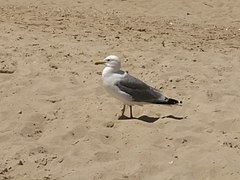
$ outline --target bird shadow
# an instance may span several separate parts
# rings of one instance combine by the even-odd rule
[[[132,117],[132,118],[125,116],[121,116],[117,119],[120,120],[138,120],[143,121],[149,123],[153,123],[159,119],[159,117],[152,117],[144,115],[143,116],[137,117]]]
[[[125,116],[121,116],[117,119],[120,120],[138,120],[149,123],[153,123],[160,119],[160,117],[152,117],[145,115],[138,117],[132,117],[132,118]],[[187,119],[187,116],[184,117],[180,116],[169,115],[165,116],[162,116],[161,119],[169,118],[171,119],[178,120]]]
[[[167,115],[160,118],[163,119],[168,118],[178,120],[187,119],[187,116],[177,116],[171,115]]]

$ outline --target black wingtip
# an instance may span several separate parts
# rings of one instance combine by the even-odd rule
[[[162,102],[164,101],[162,101],[157,103],[158,104],[162,104],[171,105],[178,104],[182,104],[182,101],[179,101],[175,99],[169,98],[168,97],[167,101]]]
[[[180,101],[170,98],[169,98],[167,102],[166,100],[166,104],[178,104],[179,102]]]

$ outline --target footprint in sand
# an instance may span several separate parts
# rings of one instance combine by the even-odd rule
[[[120,158],[120,154],[119,156],[118,152],[114,153],[108,152],[96,152],[94,155],[94,156],[93,160],[99,162],[105,162],[117,160]]]
[[[16,71],[17,67],[17,62],[10,59],[6,57],[7,60],[1,60],[0,63],[0,73],[5,74],[12,74]]]
[[[70,130],[64,135],[62,136],[62,140],[65,141],[74,140],[83,138],[86,134],[87,132],[87,128],[83,126],[78,126]]]
[[[84,137],[87,133],[88,129],[84,126],[78,126],[71,129],[69,127],[67,130],[62,133],[55,136],[51,139],[51,142],[56,145],[68,144],[72,144],[72,145],[76,144],[79,140],[80,139]]]
[[[24,124],[23,128],[21,129],[20,134],[21,135],[24,137],[32,138],[35,139],[39,139],[41,137],[44,130],[45,123],[45,119],[44,119],[43,115],[39,114],[35,114],[31,116],[30,116],[27,122],[25,123]]]

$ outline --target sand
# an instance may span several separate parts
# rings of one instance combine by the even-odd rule
[[[1,0],[0,15],[0,158],[0,179],[35,180],[95,180],[99,179],[116,180],[128,179],[133,180],[213,180],[240,179],[240,113],[239,109],[240,95],[240,1],[232,0],[191,1],[181,0],[177,1],[157,0],[144,1],[124,0],[75,1],[71,0],[33,0],[5,1]],[[118,120],[122,104],[107,94],[101,86],[101,72],[104,66],[95,66],[94,62],[102,59],[111,53],[122,57],[123,69],[152,86],[163,91],[166,95],[183,101],[183,106],[161,106],[155,105],[137,106],[133,108],[135,119],[127,120]]]

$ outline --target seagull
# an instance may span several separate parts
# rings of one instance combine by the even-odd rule
[[[132,76],[125,71],[121,70],[121,62],[118,56],[113,55],[109,55],[102,61],[95,62],[95,65],[103,64],[105,67],[102,72],[102,78],[104,89],[114,97],[122,102],[123,102],[122,114],[119,118],[124,116],[126,104],[130,107],[130,119],[134,118],[133,117],[132,110],[132,106],[137,105],[152,104],[175,105],[183,102],[175,99],[169,98],[164,95],[158,90],[148,85],[142,81]]]

